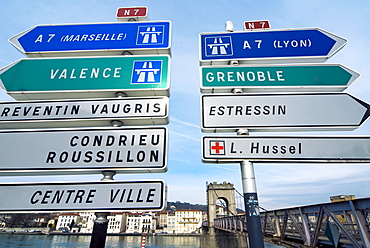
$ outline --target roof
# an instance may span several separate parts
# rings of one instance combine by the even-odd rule
[[[179,211],[186,212],[184,211],[189,212],[193,212],[197,211],[202,212],[201,210],[195,209],[180,209],[175,211],[176,212],[181,212]]]

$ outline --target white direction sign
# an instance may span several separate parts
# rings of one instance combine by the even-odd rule
[[[346,93],[311,93],[305,94],[293,93],[291,94],[240,94],[218,95],[204,95],[201,97],[202,115],[202,130],[205,132],[234,132],[242,128],[246,128],[253,131],[293,131],[326,130],[353,130],[359,127],[370,115],[370,105]]]
[[[127,173],[139,173],[163,172],[167,171],[166,163],[167,161],[167,131],[166,127],[143,127],[139,128],[102,128],[68,129],[10,130],[0,131],[0,175],[17,175],[21,174],[25,175],[34,174],[69,174],[100,173],[106,170],[112,170],[118,173],[122,172]]]
[[[0,102],[0,128],[8,128],[12,129],[19,128],[39,128],[62,127],[82,127],[105,126],[110,126],[111,121],[121,121],[125,126],[132,125],[161,125],[168,124],[168,106],[169,102],[168,97],[150,97],[145,98],[98,99],[80,100],[48,101],[28,101]]]
[[[0,212],[39,212],[62,211],[77,211],[86,210],[93,211],[102,210],[109,211],[124,210],[128,211],[139,210],[160,210],[164,209],[166,202],[166,188],[164,180],[144,180],[142,181],[110,181],[88,182],[59,182],[37,183],[10,183],[0,184]]]
[[[240,162],[244,160],[248,160],[254,162],[321,162],[325,163],[330,162],[337,163],[341,162],[348,163],[370,163],[370,136],[275,136],[271,137],[265,136],[203,136],[202,143],[202,158],[203,162],[221,163],[234,162]]]

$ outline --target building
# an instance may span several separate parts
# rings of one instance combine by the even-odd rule
[[[162,232],[162,233],[166,232],[167,224],[167,217],[168,211],[161,211],[156,213],[156,232]]]
[[[189,209],[187,210],[176,210],[175,213],[175,232],[178,233],[192,233],[199,232],[201,227],[203,214],[202,216],[202,210]]]
[[[107,233],[120,233],[125,232],[126,222],[126,214],[122,212],[112,212],[107,216],[108,220],[109,220],[108,225]],[[93,212],[81,212],[79,213],[80,217],[80,221],[77,226],[80,227],[80,232],[83,233],[92,233],[93,231],[94,222],[96,218],[95,213]]]
[[[37,227],[47,227],[48,221],[49,221],[49,217],[47,216],[39,216],[33,219],[33,221],[34,225],[32,226]]]
[[[80,228],[80,232],[83,233],[92,233],[93,229],[94,221],[96,218],[95,213],[93,212],[80,212],[80,221],[78,224],[78,225]]]
[[[337,196],[330,196],[331,203],[332,202],[338,202],[345,201],[356,200],[356,199],[355,195],[339,195]]]
[[[167,215],[167,230],[166,228],[165,232],[170,233],[175,233],[176,231],[176,217],[174,212],[169,212]]]
[[[155,215],[151,212],[131,212],[127,214],[126,233],[136,233],[151,232],[155,232],[156,228],[156,220]]]
[[[72,227],[77,226],[77,225],[80,221],[80,215],[76,213],[67,213],[59,215],[58,220],[56,227],[56,230],[61,230],[72,231]],[[78,230],[74,229],[73,232],[78,232]]]
[[[126,214],[122,212],[113,212],[115,213],[110,213],[107,218],[109,219],[107,233],[120,233],[125,232],[126,226]]]
[[[222,218],[227,217],[229,213],[228,212],[226,208],[222,206],[218,205],[216,205],[216,218]]]

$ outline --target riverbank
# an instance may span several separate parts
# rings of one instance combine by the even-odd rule
[[[147,233],[146,236],[201,236],[204,234],[191,234],[173,233]],[[91,233],[67,233],[53,232],[49,232],[48,235],[79,235],[90,236],[93,234]],[[140,236],[143,234],[139,233],[107,233],[107,236]]]
[[[40,231],[42,230],[20,230],[11,229],[7,230],[0,230],[0,236],[1,234],[22,235],[60,235],[69,236],[67,235],[76,236],[90,236],[93,234],[91,233],[69,232],[65,232],[55,231],[49,232],[46,230]],[[184,236],[182,237],[189,236],[200,236],[203,234],[197,233],[189,233],[191,234],[185,233],[146,233],[146,236]],[[143,234],[141,233],[107,233],[107,236],[140,236]]]
[[[215,236],[205,235],[190,236],[188,235],[151,235],[147,237],[146,248],[184,248],[222,248],[226,247],[231,248],[238,248],[247,246],[245,237],[238,235]],[[14,235],[7,233],[9,235],[0,235],[1,247],[8,248],[17,248],[21,247],[34,248],[46,247],[51,248],[76,248],[90,248],[91,236],[83,235]],[[141,236],[107,236],[105,248],[119,248],[124,246],[126,248],[134,248],[141,247]],[[277,246],[269,243],[265,243],[265,248],[282,248],[282,246]]]

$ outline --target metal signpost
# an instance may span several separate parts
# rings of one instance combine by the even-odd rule
[[[272,92],[283,91],[287,92],[296,91],[325,91],[329,92],[336,91],[340,92],[344,90],[350,85],[359,77],[358,73],[340,64],[285,64],[281,65],[259,65],[237,66],[208,66],[200,67],[201,83],[201,93],[230,93],[234,88],[241,89],[245,92]]]
[[[346,93],[284,93],[280,94],[267,94],[205,95],[201,96],[202,116],[201,123],[203,132],[235,132],[240,129],[247,129],[251,131],[307,131],[330,130],[353,130],[359,127],[370,115],[370,105]]]
[[[338,36],[318,28],[307,28],[304,29],[268,30],[264,31],[242,32],[204,33],[200,35],[200,62],[204,65],[228,64],[230,60],[239,60],[239,63],[279,63],[302,62],[324,62],[343,47],[347,41]]]
[[[29,59],[22,59],[0,70],[0,87],[17,100],[27,100],[76,98],[115,97],[115,92],[123,92],[128,96],[168,96],[169,86],[169,69],[170,58],[167,56],[135,56],[101,57],[63,58]]]
[[[10,129],[19,128],[39,128],[62,127],[81,127],[104,126],[110,126],[112,121],[119,121],[126,125],[161,125],[168,124],[168,107],[169,101],[168,97],[145,97],[141,98],[127,98],[105,99],[67,100],[41,101],[28,101],[0,102],[0,128]]]
[[[39,212],[62,211],[64,212],[93,210],[97,211],[106,210],[112,211],[131,210],[140,210],[155,211],[163,209],[166,204],[166,187],[163,180],[144,180],[140,181],[114,181],[80,182],[59,182],[37,183],[6,183],[0,184],[0,212]]]
[[[83,182],[21,183],[0,184],[0,212],[12,212],[16,211],[35,212],[95,210],[96,218],[90,243],[91,248],[105,248],[109,210],[146,210],[150,211],[163,210],[166,206],[166,188],[163,180],[125,181],[113,181],[113,176],[117,173],[150,173],[167,171],[167,129],[163,127],[120,127],[124,125],[149,125],[168,124],[170,50],[171,46],[171,21],[142,22],[147,19],[148,7],[130,7],[117,9],[118,23],[106,23],[38,25],[9,39],[10,43],[32,59],[22,59],[0,70],[0,87],[7,93],[19,102],[4,102],[0,104],[0,129],[61,127],[65,129],[24,129],[0,131],[0,175],[9,176],[50,175],[100,173],[104,174],[103,182]],[[97,126],[114,126],[101,128],[88,128]]]
[[[73,174],[100,173],[107,170],[128,173],[140,173],[167,172],[167,127],[140,127],[128,128],[106,128],[52,129],[18,130],[0,131],[0,170],[2,175],[58,174]]]
[[[201,93],[235,93],[226,95],[205,95],[201,96],[202,120],[202,132],[237,132],[238,136],[202,136],[202,162],[219,163],[240,163],[245,205],[249,247],[254,248],[264,247],[257,192],[253,164],[258,162],[269,163],[301,162],[318,163],[370,163],[370,136],[248,136],[250,131],[289,131],[352,130],[360,126],[370,115],[370,105],[346,93],[291,93],[304,91],[317,92],[340,92],[346,89],[352,82],[358,78],[359,74],[341,65],[335,64],[277,64],[287,63],[324,62],[343,47],[347,41],[343,38],[318,28],[274,30],[257,30],[271,27],[268,21],[252,21],[244,23],[245,32],[234,32],[232,23],[226,22],[226,32],[200,34],[200,81]],[[252,94],[241,94],[247,92],[260,92]],[[276,92],[291,92],[280,94]],[[271,94],[261,92],[275,92]]]
[[[370,136],[269,136],[203,136],[202,142],[203,162],[214,162],[218,163],[239,162],[246,160],[253,162],[311,162],[334,163],[370,163]]]
[[[23,53],[30,57],[52,57],[75,56],[93,56],[98,55],[103,56],[122,55],[123,52],[129,52],[135,55],[170,54],[171,38],[171,22],[167,21],[158,21],[154,22],[137,22],[115,23],[103,23],[42,25],[36,26],[32,28],[14,36],[9,39],[10,43]]]

